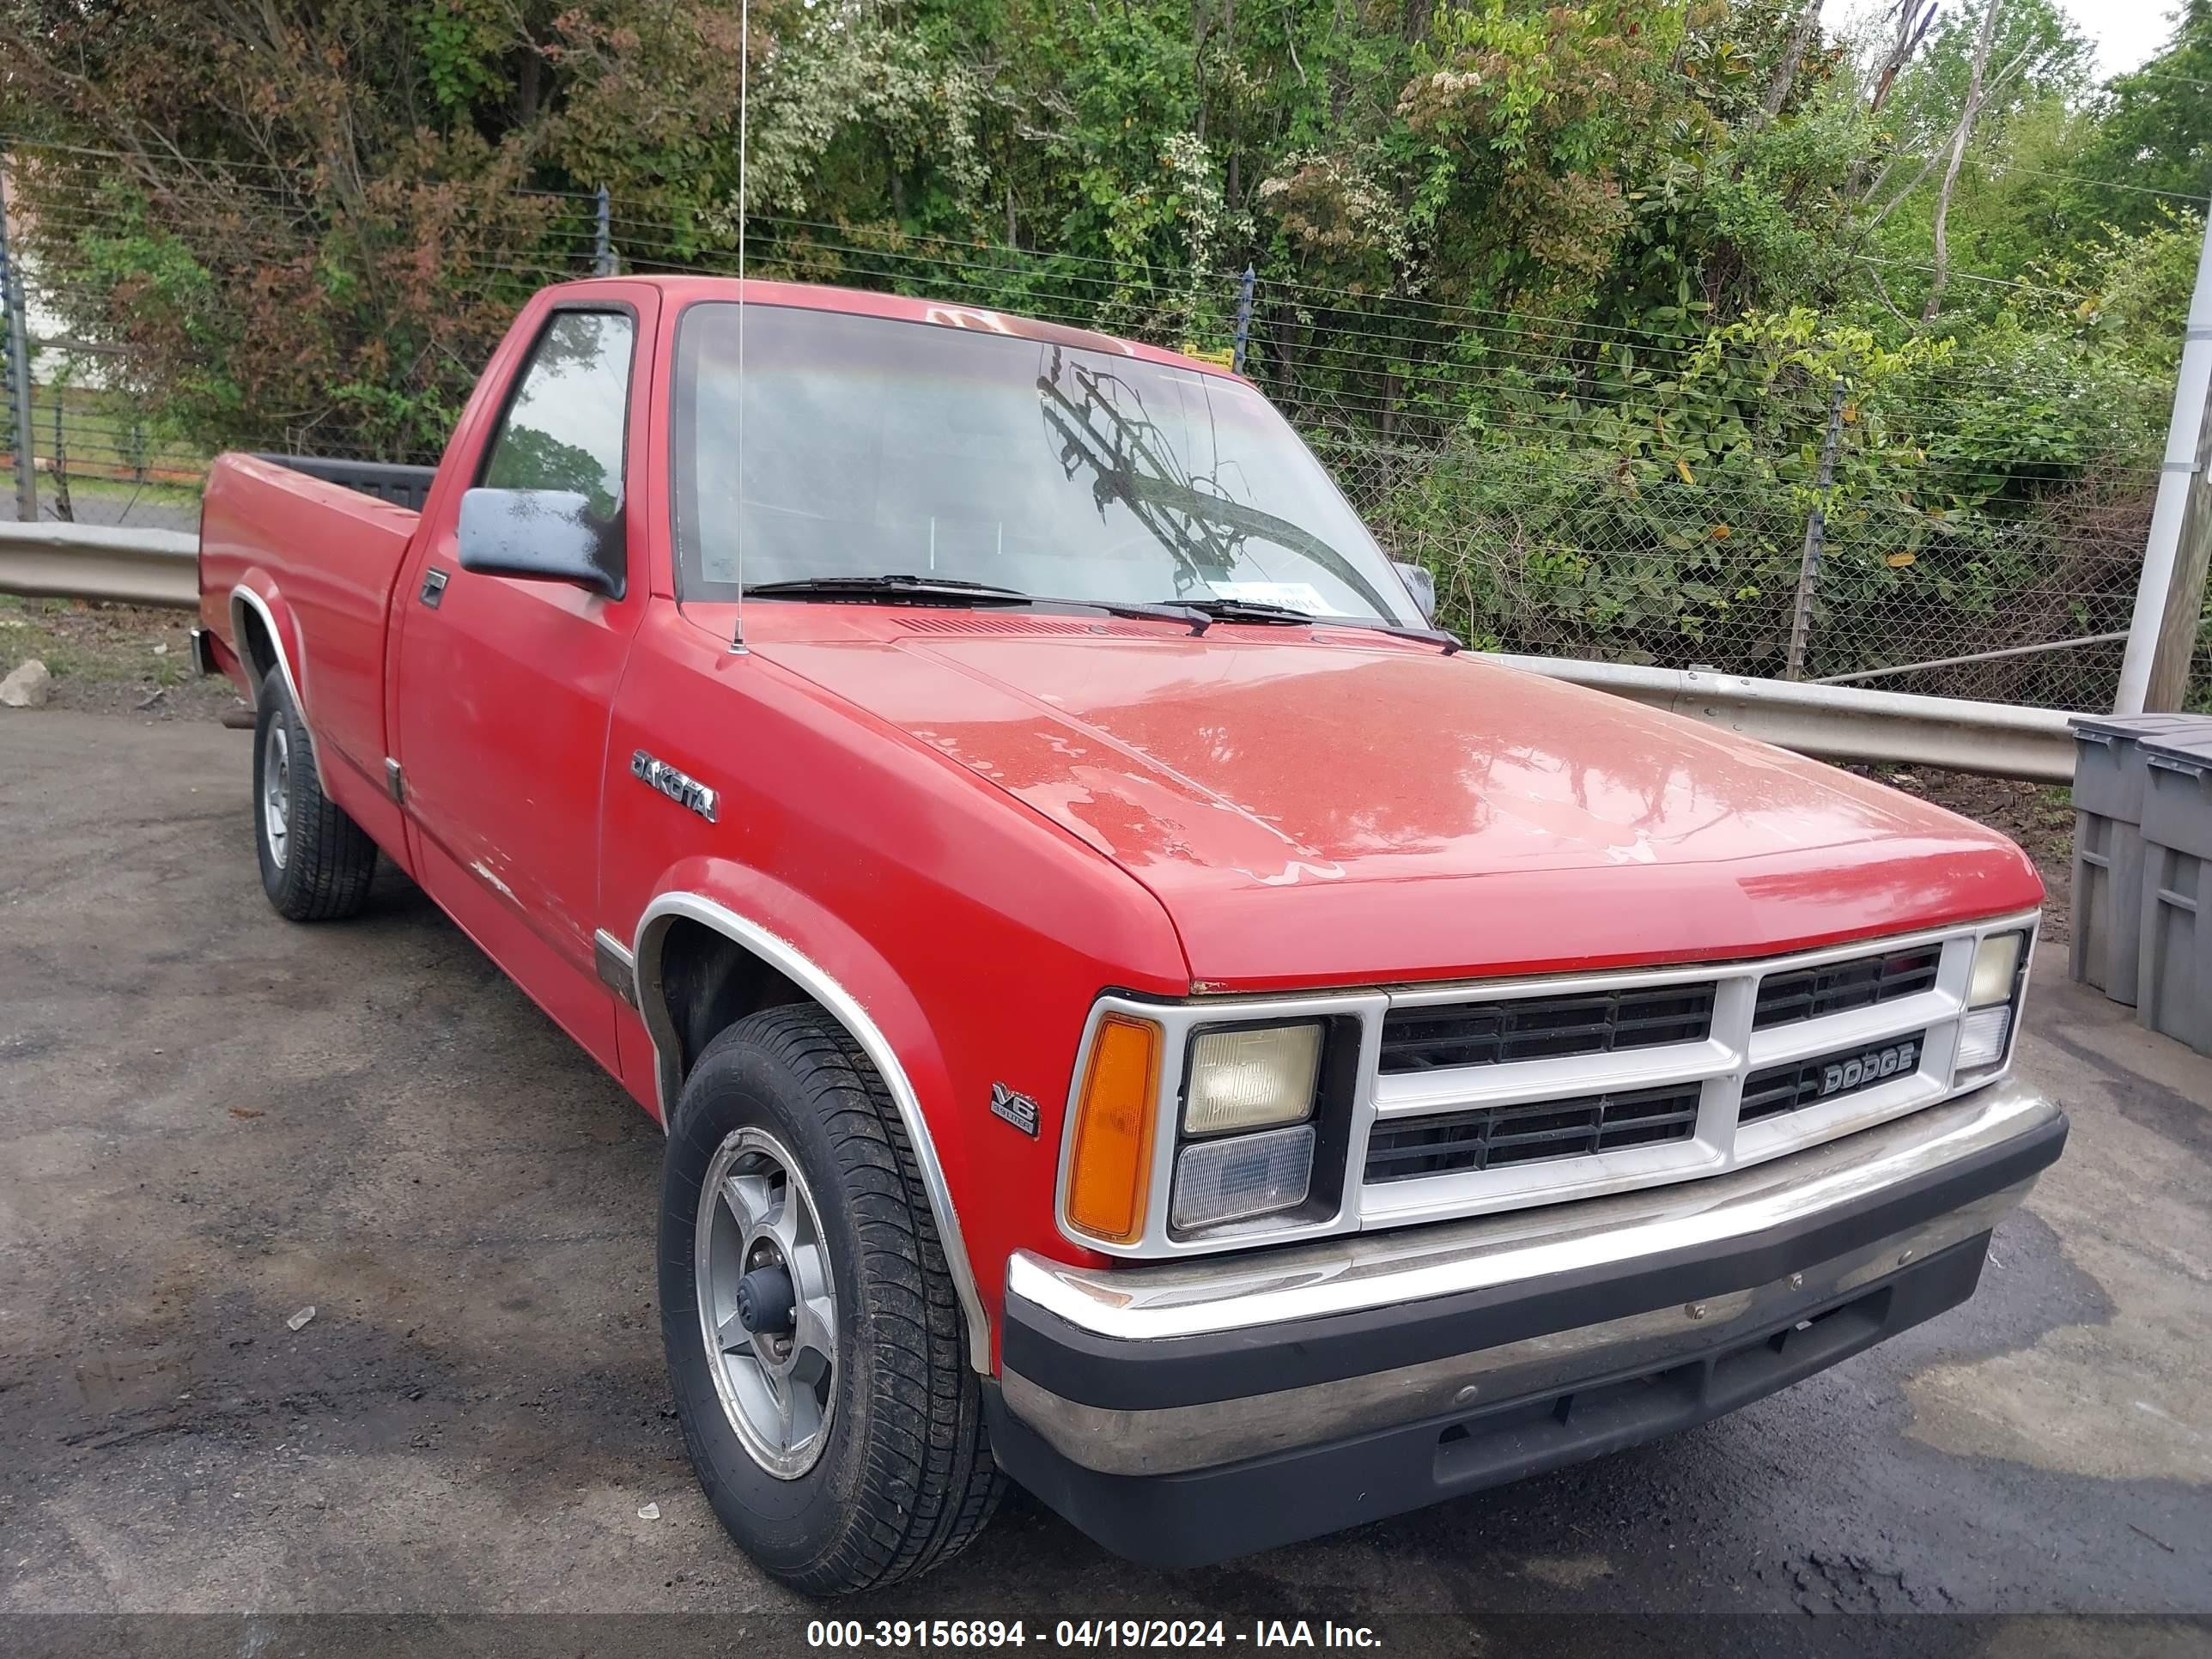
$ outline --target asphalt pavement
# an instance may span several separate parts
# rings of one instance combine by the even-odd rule
[[[434,1615],[449,1651],[495,1631],[545,1651],[665,1646],[678,1628],[765,1654],[802,1650],[823,1609],[766,1581],[727,1543],[690,1477],[663,1376],[652,1266],[659,1131],[416,890],[388,872],[364,918],[318,927],[282,922],[258,893],[248,810],[248,737],[210,724],[52,709],[0,712],[0,1649],[126,1638],[83,1614],[231,1615],[172,1629],[237,1653],[318,1630],[284,1614]],[[1845,1651],[2205,1652],[2212,1625],[2106,1622],[2107,1614],[2212,1614],[2212,1068],[2065,978],[2055,958],[2035,975],[2021,1066],[2073,1115],[2068,1154],[1997,1234],[1983,1289],[1971,1304],[1728,1419],[1633,1451],[1415,1515],[1207,1571],[1161,1575],[1121,1562],[1018,1495],[975,1549],[919,1583],[825,1610],[860,1621],[1018,1617],[1033,1633],[1105,1616],[1223,1620],[1230,1648],[1260,1645],[1272,1620],[1367,1630],[1396,1653],[1543,1652],[1566,1629],[1652,1632],[1607,1615],[1662,1614],[1688,1650],[1770,1651],[1832,1635]],[[599,1616],[586,1626],[475,1620],[522,1613]],[[698,1615],[692,1624],[613,1628],[623,1615]],[[2024,1625],[1923,1618],[1931,1613],[2049,1616]]]

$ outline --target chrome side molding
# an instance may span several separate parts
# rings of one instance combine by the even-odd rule
[[[593,940],[595,969],[600,980],[632,1008],[639,1007],[635,962],[631,951],[602,928],[595,931]]]

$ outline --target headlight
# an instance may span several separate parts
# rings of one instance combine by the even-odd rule
[[[1193,1042],[1182,1127],[1191,1136],[1212,1135],[1302,1121],[1313,1112],[1323,1030],[1318,1021],[1265,1027],[1218,1030],[1199,1034]]]
[[[1982,939],[1974,959],[1967,997],[1967,1006],[1974,1010],[2010,1003],[2025,935],[2020,932],[1988,936]]]
[[[1316,1138],[1312,1125],[1302,1125],[1260,1133],[1224,1138],[1187,1146],[1179,1155],[1170,1215],[1171,1224],[1178,1230],[1194,1229],[1294,1207],[1305,1202],[1310,1181]]]
[[[2012,1030],[2014,1006],[2027,934],[2016,931],[1988,936],[1980,940],[1972,964],[1966,999],[1968,1012],[1960,1022],[1954,1063],[1955,1074],[1992,1067],[2002,1061]]]

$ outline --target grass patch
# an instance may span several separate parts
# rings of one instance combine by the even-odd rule
[[[32,657],[42,660],[55,678],[173,688],[192,677],[187,636],[191,613],[61,599],[32,599],[0,595],[0,674]]]

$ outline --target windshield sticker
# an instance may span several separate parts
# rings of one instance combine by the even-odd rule
[[[1308,582],[1255,580],[1209,580],[1207,585],[1217,597],[1229,600],[1243,600],[1285,606],[1317,616],[1343,616],[1351,614],[1330,605],[1315,586]]]

